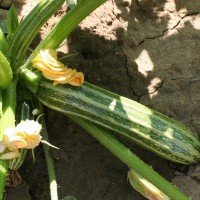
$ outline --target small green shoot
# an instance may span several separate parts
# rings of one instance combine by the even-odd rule
[[[18,16],[17,11],[13,3],[10,9],[9,8],[8,17],[8,37],[11,37],[15,32],[19,25]]]

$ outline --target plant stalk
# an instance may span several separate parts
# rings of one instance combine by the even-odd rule
[[[140,159],[121,143],[113,136],[108,132],[104,129],[87,121],[77,117],[75,117],[71,115],[66,115],[69,117],[79,125],[83,128],[95,138],[103,145],[130,168],[131,168],[141,176],[151,183],[156,187],[159,189],[173,200],[189,200],[189,198],[178,189],[162,177],[149,166]]]
[[[29,14],[25,17],[16,30],[14,35],[13,36],[9,49],[9,59],[14,72],[23,64],[27,51],[27,50],[30,45],[32,41],[38,33],[40,29],[46,22],[58,9],[64,2],[66,0],[42,0],[41,2],[37,4]]]
[[[8,88],[2,92],[2,100],[3,104],[2,109],[3,114],[0,120],[0,141],[3,139],[3,135],[5,130],[10,127],[14,127],[15,125],[15,119],[16,101],[16,91],[17,79],[14,79]],[[7,172],[9,164],[9,161],[0,160],[0,200],[4,199],[3,198],[4,190],[6,182]]]
[[[91,12],[97,8],[107,0],[84,0],[77,3],[57,24],[50,32],[46,37],[37,47],[22,67],[23,68],[31,68],[30,64],[35,55],[37,55],[40,50],[43,49],[55,49],[59,47],[59,46],[69,35],[78,25],[84,18],[88,16]]]
[[[53,160],[50,154],[50,147],[48,145],[44,144],[42,144],[46,162],[48,174],[50,184],[50,188],[51,200],[58,200],[57,183],[56,179],[56,175],[54,165]],[[42,139],[48,142],[49,141],[48,134],[44,117],[42,115],[40,118],[40,121],[42,125],[42,131],[41,136],[42,134]],[[40,103],[40,109],[42,112],[42,106]]]

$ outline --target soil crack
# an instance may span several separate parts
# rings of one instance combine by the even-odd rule
[[[124,50],[121,45],[119,41],[117,41],[117,43],[120,49],[123,53],[125,56],[125,61],[126,59],[125,64],[125,66],[124,67],[126,71],[126,73],[129,79],[130,85],[131,90],[134,96],[137,97],[137,102],[139,99],[139,97],[136,93],[132,85],[132,79],[133,81],[131,74],[130,76],[128,67],[129,66],[128,62],[128,58],[125,51]],[[118,14],[115,13],[115,2],[114,0],[110,1],[112,2],[112,12],[114,16],[115,16],[117,20],[121,22],[119,17]]]
[[[195,82],[200,81],[200,77],[176,77],[178,78],[171,77],[167,77],[170,79],[175,81],[178,80],[192,80],[190,81]]]
[[[190,13],[183,15],[185,16],[180,16],[178,13],[178,17],[180,18],[178,21],[173,27],[165,29],[162,33],[163,34],[156,35],[152,37],[147,37],[145,38],[136,45],[137,46],[139,46],[149,40],[153,40],[157,38],[163,37],[167,31],[176,29],[179,33],[180,33],[178,29],[177,30],[177,26],[181,23],[182,19],[183,21],[186,17],[193,16],[200,14],[200,12],[192,12],[194,13]]]
[[[128,79],[129,77],[130,87],[132,92],[135,97],[137,97],[137,101],[139,101],[139,97],[136,93],[132,85],[132,81],[133,79],[131,75],[130,76],[128,67],[129,66],[128,62],[128,58],[124,50],[118,41],[118,45],[121,50],[125,56],[125,60],[126,59],[124,68],[125,68]]]
[[[161,88],[162,88],[162,87],[164,83],[164,81],[161,81],[160,85],[157,87],[156,87],[154,91],[141,94],[142,95],[137,95],[139,98],[138,103],[140,101],[141,97],[145,96],[146,95],[151,95],[155,93]]]
[[[183,19],[189,16],[194,16],[200,14],[200,12],[191,12],[193,13],[188,13],[183,16],[182,17],[179,13],[178,16],[182,19]]]
[[[180,23],[182,20],[181,16],[180,19],[178,21],[173,27],[165,29],[166,30],[163,30],[162,34],[156,35],[152,37],[147,37],[145,38],[136,45],[137,47],[141,45],[147,41],[150,40],[154,40],[154,39],[163,37],[167,31],[176,29],[177,30],[176,28]]]

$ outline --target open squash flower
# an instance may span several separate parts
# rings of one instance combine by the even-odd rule
[[[72,69],[65,66],[59,61],[58,60],[56,51],[51,49],[47,49],[43,50],[40,50],[40,51],[36,57],[32,60],[33,66],[39,70],[42,71],[43,76],[48,79],[54,81],[53,83],[54,85],[61,84],[67,84],[67,83],[74,86],[79,86],[83,84],[84,80],[84,76],[82,72],[77,72],[76,69]]]
[[[40,132],[42,128],[42,126],[37,122],[33,120],[27,120],[19,123],[16,128],[17,132],[19,132],[24,135],[24,139],[26,142],[27,143],[25,148],[29,149],[33,149],[37,146],[38,146],[41,140],[41,137]]]
[[[7,128],[4,133],[4,137],[2,141],[0,143],[0,153],[4,153],[2,152],[6,151],[2,156],[1,154],[0,159],[11,159],[16,158],[20,156],[20,154],[18,150],[23,148],[28,149],[33,149],[37,146],[38,146],[41,140],[40,132],[42,127],[41,126],[39,123],[33,120],[27,120],[19,123],[16,127],[12,128]]]

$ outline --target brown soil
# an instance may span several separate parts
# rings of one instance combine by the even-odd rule
[[[86,18],[72,34],[59,50],[63,52],[78,53],[78,55],[72,57],[69,64],[85,73],[87,81],[121,95],[126,96],[165,114],[181,122],[199,134],[199,124],[200,112],[198,108],[200,97],[199,92],[200,84],[200,55],[200,0],[189,1],[185,0],[180,1],[170,0],[149,1],[123,0],[108,0],[107,2]],[[58,190],[60,198],[70,195],[82,200],[144,200],[142,196],[133,190],[127,181],[127,167],[100,144],[83,130],[66,117],[51,110],[47,110],[46,118],[51,143],[60,148],[60,150],[51,150],[56,170],[58,183]],[[200,165],[198,164],[189,167],[173,164],[123,139],[118,138],[135,153],[168,180],[177,186],[194,200],[200,200]],[[48,177],[42,148],[37,148],[36,153],[36,161],[33,165],[31,155],[27,157],[26,161],[20,171],[22,178],[22,183],[16,187],[6,191],[6,200],[32,200],[50,200]],[[56,22],[67,11],[64,5],[41,30],[40,38],[43,38]],[[18,0],[17,4],[20,17],[26,15],[38,1],[31,1],[27,0],[22,3]],[[5,17],[7,11],[1,10],[0,20]]]

